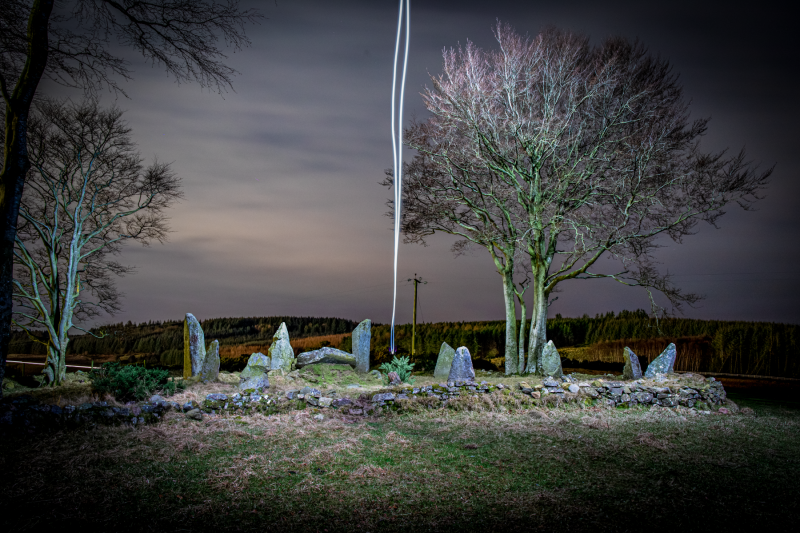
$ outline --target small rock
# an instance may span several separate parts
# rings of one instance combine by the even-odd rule
[[[392,371],[388,373],[387,378],[389,382],[390,385],[400,385],[402,382],[400,378],[398,373],[394,371]]]
[[[395,395],[390,392],[386,392],[388,393],[381,393],[375,394],[372,398],[372,402],[376,403],[379,402],[388,401],[392,401],[395,399]]]
[[[160,402],[164,402],[165,400],[162,396],[158,395],[154,395],[150,397],[149,403],[154,404],[156,404]]]
[[[318,414],[313,417],[313,418],[318,421],[322,421],[324,418],[325,417],[321,414]]]
[[[224,394],[220,393],[207,394],[206,399],[212,401],[224,401],[228,400],[228,396]]]
[[[202,420],[203,416],[202,411],[201,413],[200,409],[195,408],[188,411],[185,416],[189,419],[198,420]]]
[[[578,393],[580,389],[580,387],[576,384],[570,384],[568,388],[569,392],[574,393]]]
[[[333,401],[333,398],[327,397],[320,397],[319,400],[319,406],[322,407],[330,407]]]
[[[345,387],[348,389],[354,389],[361,388],[361,386],[357,384],[349,384]]]

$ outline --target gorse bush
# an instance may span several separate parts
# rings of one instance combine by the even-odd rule
[[[401,381],[406,383],[413,384],[415,379],[411,377],[411,372],[415,364],[409,362],[409,357],[405,356],[398,358],[394,356],[392,361],[388,363],[383,363],[379,368],[385,373],[383,377],[385,383],[388,384],[388,373],[393,371],[397,373]]]
[[[169,371],[160,369],[148,369],[142,366],[134,365],[125,366],[114,362],[106,364],[90,373],[93,389],[98,392],[109,393],[119,400],[133,400],[142,401],[158,391],[170,396],[178,389],[183,389],[186,384],[169,379]]]

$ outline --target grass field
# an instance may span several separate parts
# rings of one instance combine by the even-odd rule
[[[677,531],[794,530],[800,499],[800,411],[758,402],[752,415],[690,415],[665,410],[582,410],[576,407],[508,412],[462,412],[443,410],[356,420],[334,415],[317,422],[308,411],[272,417],[210,418],[195,422],[173,413],[160,425],[137,429],[117,427],[6,439],[1,450],[0,525],[3,531],[33,531],[65,526],[108,531],[471,531],[500,529],[504,531]]]

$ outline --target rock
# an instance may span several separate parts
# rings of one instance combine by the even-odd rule
[[[402,382],[400,378],[398,373],[394,371],[392,371],[388,373],[387,378],[389,382],[390,385],[400,385]]]
[[[150,397],[149,403],[154,404],[165,401],[163,397],[159,395],[154,395]]]
[[[228,400],[228,396],[226,394],[218,393],[207,394],[206,399],[210,401],[224,401]]]
[[[648,378],[652,378],[656,377],[656,374],[670,374],[674,372],[674,365],[676,357],[676,347],[674,343],[670,343],[668,347],[655,359],[649,364],[645,372],[644,377]]]
[[[558,382],[551,377],[546,377],[543,381],[543,386],[546,387],[557,387],[559,386]]]
[[[292,364],[294,357],[294,352],[291,346],[287,328],[284,322],[280,326],[274,335],[272,344],[269,349],[269,355],[271,359],[271,370],[281,369],[288,373],[292,371]]]
[[[625,365],[623,371],[623,379],[628,380],[642,379],[642,373],[638,357],[629,347],[624,347],[624,357]]]
[[[313,364],[347,364],[356,368],[356,359],[354,355],[344,351],[329,347],[324,347],[317,350],[302,353],[298,355],[296,366],[299,368]]]
[[[568,388],[569,392],[572,393],[577,393],[580,391],[580,387],[578,385],[574,384],[570,384]]]
[[[322,407],[330,407],[333,401],[333,398],[327,397],[320,397],[319,400],[319,406]]]
[[[206,381],[216,381],[219,374],[220,363],[219,348],[219,340],[214,340],[206,351],[205,359],[200,372],[201,380]]]
[[[557,377],[561,377],[563,374],[561,363],[561,359],[551,339],[543,349],[541,360],[542,362],[542,374],[548,376]]]
[[[195,408],[190,410],[185,414],[186,418],[196,420],[202,420],[203,416],[202,412],[197,408]]]
[[[371,320],[367,319],[359,324],[352,332],[352,348],[355,359],[355,371],[362,373],[369,373],[370,340],[371,342]]]
[[[199,322],[190,312],[185,315],[184,328],[184,372],[183,377],[187,378],[195,376],[200,373],[203,364],[205,360],[205,349],[204,334]]]
[[[440,349],[434,372],[434,378],[439,379],[447,379],[449,375],[452,364],[455,354],[455,350],[445,342],[443,342]]]
[[[321,393],[322,392],[317,389],[306,386],[302,388],[298,393],[306,396],[310,396],[318,398],[321,397]]]
[[[382,380],[382,375],[379,370],[375,369],[369,372],[369,376],[370,375],[379,380]]]
[[[320,414],[318,414],[313,417],[313,418],[318,421],[322,421],[324,419],[324,415]]]
[[[270,358],[259,352],[251,354],[246,367],[240,374],[239,387],[242,390],[252,389],[259,390],[269,387],[268,373],[270,368]]]
[[[471,381],[475,379],[475,374],[470,354],[467,348],[462,346],[456,350],[448,376],[448,381],[465,380]]]
[[[390,392],[385,393],[381,393],[375,394],[372,398],[372,402],[377,403],[387,401],[392,401],[395,399],[395,395]]]
[[[340,398],[332,401],[331,406],[334,407],[341,407],[353,405],[353,401],[347,398]]]

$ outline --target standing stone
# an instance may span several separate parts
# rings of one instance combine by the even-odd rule
[[[283,369],[286,372],[290,372],[292,363],[294,359],[294,353],[290,343],[288,332],[285,323],[282,323],[273,337],[273,342],[269,349],[269,355],[271,359],[271,370]]]
[[[437,379],[447,379],[449,375],[453,362],[455,354],[455,350],[445,342],[443,342],[440,349],[434,372],[434,377]]]
[[[624,358],[625,364],[623,372],[623,379],[630,380],[642,379],[642,373],[638,357],[629,347],[624,347]]]
[[[542,362],[542,375],[546,376],[559,377],[563,375],[560,356],[551,339],[543,349],[541,360]]]
[[[220,365],[219,346],[219,340],[214,340],[206,351],[206,356],[200,374],[202,381],[216,381],[219,374]]]
[[[649,364],[645,372],[644,376],[648,378],[653,378],[657,374],[670,374],[674,372],[674,365],[676,357],[676,347],[674,343],[670,343],[666,349],[655,359]]]
[[[184,372],[183,377],[187,379],[196,375],[202,370],[202,366],[205,360],[205,350],[204,333],[199,322],[191,313],[187,313],[185,317],[184,326]]]
[[[371,342],[371,320],[367,319],[359,324],[352,332],[352,350],[356,360],[355,370],[360,373],[369,373],[370,340]]]
[[[268,374],[270,367],[270,358],[262,353],[253,353],[248,360],[247,365],[240,375],[240,381],[239,386],[241,390],[252,389],[258,390],[269,387]]]
[[[456,350],[448,376],[448,381],[454,381],[458,380],[465,381],[473,381],[475,377],[475,374],[472,363],[471,356],[467,348],[462,346]]]

